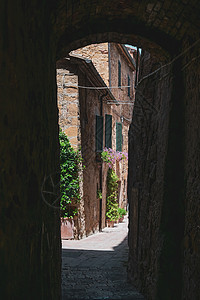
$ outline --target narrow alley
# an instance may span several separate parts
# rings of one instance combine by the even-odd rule
[[[126,217],[122,223],[116,224],[114,228],[104,228],[102,232],[90,236],[81,240],[62,240],[62,299],[134,299],[144,299],[144,297],[135,290],[134,287],[127,282],[127,275],[126,271],[128,255],[128,247],[127,243],[128,235],[128,218]]]

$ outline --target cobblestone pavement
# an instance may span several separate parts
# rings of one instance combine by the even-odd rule
[[[75,240],[63,240],[62,245],[62,299],[114,299],[144,299],[144,297],[135,290],[134,287],[127,282],[127,275],[126,270],[128,254],[127,235],[127,217],[122,224],[116,224],[114,228],[106,228],[100,233],[95,234],[79,241]]]

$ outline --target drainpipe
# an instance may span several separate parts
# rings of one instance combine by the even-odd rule
[[[99,212],[99,231],[102,231],[102,199],[100,199]],[[103,116],[103,98],[107,96],[108,95],[108,91],[105,91],[107,92],[99,97],[100,103],[100,116]],[[102,193],[102,186],[103,170],[102,164],[101,162],[99,177],[100,175],[100,189]]]

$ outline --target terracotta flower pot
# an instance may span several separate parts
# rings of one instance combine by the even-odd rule
[[[108,219],[107,222],[107,227],[114,227],[114,225],[115,221],[112,221]]]
[[[73,239],[74,237],[74,220],[70,218],[61,218],[61,239]]]
[[[119,218],[119,221],[120,223],[123,222],[124,218],[124,216],[123,216]]]

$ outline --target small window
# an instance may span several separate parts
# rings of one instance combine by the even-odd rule
[[[96,114],[96,151],[99,152],[103,150],[103,117],[101,116],[97,116]]]
[[[110,148],[112,148],[112,115],[106,114],[105,117],[105,147]]]
[[[116,122],[116,151],[122,151],[122,123],[118,122]]]
[[[130,78],[128,74],[128,95],[130,98]]]
[[[122,88],[121,87],[121,63],[122,62],[118,61],[118,87]]]

